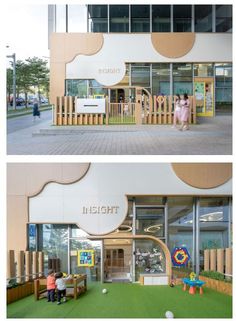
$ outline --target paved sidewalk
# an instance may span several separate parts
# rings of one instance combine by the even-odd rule
[[[57,127],[51,126],[49,120],[43,121],[34,126],[8,133],[8,141],[7,150],[8,154],[54,155],[232,155],[232,115],[221,115],[213,118],[201,118],[198,125],[191,125],[190,130],[182,132],[172,128],[170,125],[126,125],[94,126],[67,126]]]

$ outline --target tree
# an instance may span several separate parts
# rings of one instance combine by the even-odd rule
[[[47,61],[36,57],[32,57],[34,58],[30,58],[26,59],[26,62],[30,65],[32,78],[33,85],[37,86],[38,90],[38,97],[40,103],[41,101],[41,92],[44,88],[47,92],[48,91],[49,85],[49,70],[47,67]]]
[[[23,91],[25,98],[25,106],[27,109],[28,105],[28,93],[33,92],[31,86],[32,86],[33,78],[32,74],[31,67],[29,64],[24,62],[25,61],[18,60],[16,63],[16,77],[17,93],[18,97],[20,92],[21,94]]]

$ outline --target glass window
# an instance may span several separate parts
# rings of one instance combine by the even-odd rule
[[[136,210],[136,234],[145,234],[154,236],[159,237],[164,237],[164,230],[165,232],[164,225],[164,207],[160,208],[156,207],[140,207],[142,208],[137,207]]]
[[[110,32],[129,32],[129,6],[127,5],[111,5],[109,6],[110,24]]]
[[[195,32],[212,32],[212,5],[196,5],[194,6],[195,14]]]
[[[68,5],[68,32],[87,32],[87,6],[85,5],[79,5],[75,4],[77,5]]]
[[[187,267],[173,267],[173,274],[179,277],[178,273],[180,272],[187,276],[189,273],[189,269],[193,268],[194,263],[193,256],[194,258],[193,247],[193,197],[168,197],[168,246],[171,253],[175,247],[186,247],[189,253],[191,258],[189,262]]]
[[[161,63],[159,64],[152,64],[152,94],[155,95],[169,95],[170,93],[170,64]]]
[[[66,32],[66,5],[56,5],[56,32]]]
[[[131,32],[150,32],[150,6],[148,5],[131,5]]]
[[[140,275],[141,273],[148,274],[152,274],[165,273],[166,271],[166,264],[165,259],[166,261],[165,255],[160,246],[152,241],[142,240],[136,240],[135,243],[135,280],[139,282]]]
[[[87,239],[85,240],[81,239],[77,238],[79,239],[71,239],[70,242],[71,250],[70,255],[70,259],[71,269],[70,273],[77,274],[86,274],[89,281],[97,281],[101,279],[101,268],[100,270],[101,262],[101,241],[91,241]],[[85,250],[94,250],[94,263],[95,263],[93,267],[90,267],[78,266],[78,253],[77,251],[82,249]]]
[[[232,32],[232,5],[216,5],[216,32]]]
[[[163,197],[151,196],[138,196],[136,197],[135,198],[135,203],[138,205],[164,205],[164,203],[165,199]]]
[[[151,87],[150,86],[150,65],[148,64],[132,64],[131,67],[131,85],[134,86],[139,86],[147,88]]]
[[[37,249],[37,229],[36,224],[28,224],[28,250],[31,251],[36,251]]]
[[[197,77],[213,77],[213,64],[194,64],[194,76]]]
[[[176,32],[191,32],[191,28],[192,12],[192,6],[190,5],[174,5],[173,8],[174,24],[173,31]]]
[[[212,249],[227,248],[229,245],[229,211],[228,198],[201,198],[200,201],[199,219],[200,231],[200,269],[202,269],[204,263],[203,258],[205,249]]]
[[[88,92],[89,97],[94,97],[94,95],[103,95],[104,97],[108,95],[108,90],[102,87],[104,86],[102,85],[95,80],[93,79],[89,80],[88,79],[88,83],[89,89],[88,87],[89,94]]]
[[[215,64],[215,90],[216,108],[216,112],[231,112],[232,110],[232,64],[223,63],[221,64]]]
[[[174,94],[178,94],[182,95],[185,93],[189,94],[187,95],[192,95],[193,90],[192,89],[192,64],[186,63],[174,63],[173,66],[173,84]]]
[[[88,5],[88,9],[89,25],[89,32],[108,32],[108,14],[107,5]]]
[[[68,225],[56,224],[43,224],[39,226],[39,250],[43,251],[44,255],[45,273],[47,273],[49,267],[51,269],[52,260],[57,261],[57,268],[62,271],[68,273]]]
[[[152,32],[170,32],[171,30],[171,26],[170,9],[170,5],[152,5]]]
[[[87,80],[81,79],[83,80],[75,79],[67,79],[66,82],[66,96],[76,96],[80,98],[87,98]]]

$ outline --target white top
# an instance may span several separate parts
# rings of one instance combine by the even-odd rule
[[[65,281],[71,278],[69,277],[71,276],[64,278],[60,278],[56,279],[56,283],[55,281],[58,290],[62,290],[66,289],[66,285]]]
[[[175,111],[180,111],[181,109],[181,104],[179,100],[176,100],[175,107]]]

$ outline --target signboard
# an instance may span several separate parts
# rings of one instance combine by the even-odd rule
[[[172,252],[172,256],[171,254],[173,266],[177,266],[181,267],[182,266],[186,266],[189,260],[190,260],[190,256],[186,247],[175,247]]]
[[[205,83],[203,82],[196,82],[194,83],[195,89],[195,94],[196,100],[204,100],[205,90]]]
[[[106,102],[105,98],[100,98],[94,99],[90,98],[90,99],[81,98],[77,98],[76,101],[76,107],[77,113],[84,114],[105,114],[105,102]]]
[[[93,267],[94,265],[94,250],[79,250],[78,253],[78,266],[85,267]]]

